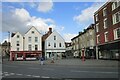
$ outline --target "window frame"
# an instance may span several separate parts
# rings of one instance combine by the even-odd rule
[[[106,42],[110,41],[108,39],[108,32],[106,32],[104,33],[105,41]]]

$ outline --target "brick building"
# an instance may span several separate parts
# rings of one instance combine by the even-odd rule
[[[119,59],[120,49],[120,45],[119,47],[120,43],[120,1],[115,1],[117,2],[108,2],[106,3],[94,13],[95,28],[96,30],[95,29],[96,35],[96,49],[98,54],[98,58],[101,59]]]

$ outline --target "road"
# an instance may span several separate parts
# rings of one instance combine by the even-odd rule
[[[58,64],[60,65],[50,64],[40,65],[38,61],[38,63],[36,62],[37,63],[33,62],[35,63],[29,61],[28,63],[26,62],[22,62],[24,63],[18,61],[12,62],[8,61],[8,62],[3,63],[2,68],[2,74],[3,78],[118,78],[118,67],[116,66],[98,66],[92,65],[94,66],[85,65],[87,66],[75,65],[62,65]]]

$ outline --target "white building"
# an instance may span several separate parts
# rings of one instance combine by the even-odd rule
[[[46,58],[50,58],[53,57],[57,59],[58,58],[62,58],[62,55],[65,54],[65,42],[61,35],[58,33],[58,32],[54,31],[45,39],[45,56]]]
[[[14,34],[11,38],[11,47],[10,60],[24,60],[33,59],[37,59],[41,54],[42,56],[42,41],[41,43],[42,39],[42,36],[39,32],[35,27],[31,27],[25,34],[24,37],[18,32]]]

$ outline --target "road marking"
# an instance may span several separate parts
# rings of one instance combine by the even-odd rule
[[[55,69],[47,68],[43,68],[43,70],[53,70]]]
[[[15,75],[19,75],[19,76],[24,74],[17,74]]]
[[[5,74],[9,72],[3,72]]]
[[[113,74],[118,74],[118,72],[106,72],[94,71],[79,71],[71,70],[71,72],[78,72],[91,73],[100,73]]]
[[[10,73],[10,75],[15,75],[15,73]]]
[[[29,77],[33,75],[25,75]]]
[[[41,76],[41,78],[51,78],[46,76],[45,76]]]
[[[33,75],[32,77],[40,78],[40,76],[37,76]]]
[[[6,76],[10,76],[10,74],[3,74]]]

